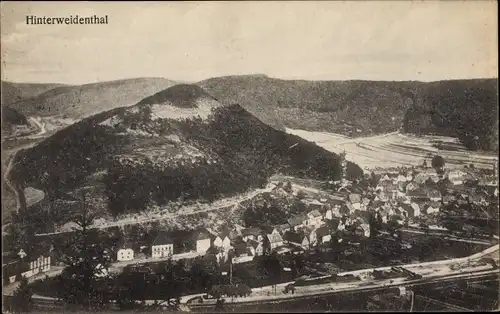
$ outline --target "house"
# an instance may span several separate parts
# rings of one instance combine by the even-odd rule
[[[283,235],[286,231],[290,229],[290,226],[287,224],[281,224],[283,225],[279,225],[275,227],[275,228],[279,234]]]
[[[324,215],[324,219],[326,220],[330,220],[334,218],[332,217],[335,217],[334,213],[332,209],[328,209],[325,213]]]
[[[96,264],[94,276],[98,278],[107,277],[109,274],[109,270],[101,264],[98,264],[97,266]]]
[[[287,220],[288,223],[293,230],[297,231],[304,226],[304,222],[308,220],[308,219],[307,215],[303,214],[299,214],[292,217]]]
[[[406,193],[408,193],[410,191],[414,191],[418,189],[419,189],[419,185],[415,182],[410,182],[406,185],[405,190],[406,188]]]
[[[329,228],[325,226],[321,227],[320,227],[315,230],[316,235],[316,239],[318,239],[318,244],[326,243],[330,241],[331,239]]]
[[[402,183],[406,183],[407,181],[407,177],[402,174],[399,174],[396,179],[396,180],[399,184],[400,182]]]
[[[228,251],[229,250],[231,246],[231,242],[229,238],[229,234],[226,230],[225,232],[221,232],[215,239],[213,244],[215,245],[213,246],[220,248],[224,251]]]
[[[6,257],[2,259],[2,276],[4,284],[11,284],[17,281],[21,278],[21,273],[28,270],[28,263],[21,263],[21,259],[16,257],[10,258]],[[24,270],[23,268],[24,265]]]
[[[51,267],[51,258],[49,253],[45,246],[42,246],[27,254],[21,249],[18,254],[13,253],[9,254],[2,254],[2,272],[4,283],[9,284],[18,281],[23,277],[29,278],[37,274],[49,271]]]
[[[452,170],[448,171],[445,175],[445,178],[448,178],[453,185],[459,185],[463,183],[467,176],[467,173],[459,169],[454,169],[456,170]]]
[[[428,198],[427,195],[427,194],[424,189],[420,188],[419,189],[408,191],[407,192],[407,196],[412,200],[424,200]]]
[[[211,245],[211,240],[208,234],[204,232],[200,232],[197,237],[196,240],[196,252],[200,254],[205,254],[210,247]]]
[[[441,199],[441,192],[435,189],[427,189],[427,196],[431,201],[436,202],[440,201]]]
[[[295,244],[301,244],[302,240],[302,238],[300,234],[294,231],[286,231],[283,236],[283,241],[290,244],[290,243]]]
[[[268,239],[271,250],[284,245],[284,243],[283,239],[279,233],[270,233],[272,234],[267,234],[267,239]]]
[[[356,209],[351,203],[346,203],[346,207],[348,211],[348,213],[346,214],[350,215],[355,214],[353,213],[357,210]],[[358,211],[360,207],[361,206],[359,206]]]
[[[161,258],[165,257],[172,256],[174,252],[174,243],[173,241],[166,232],[160,232],[160,233],[155,239],[153,242],[151,247],[152,251],[152,258]]]
[[[390,175],[386,174],[378,181],[381,182],[388,182],[393,180],[388,176]]]
[[[352,193],[351,193],[348,198],[350,203],[353,204],[357,203],[361,203],[362,201],[361,195],[360,194]]]
[[[361,206],[365,208],[370,204],[371,200],[368,198],[364,197],[362,200],[362,205],[364,206]]]
[[[253,256],[252,252],[249,248],[246,242],[241,241],[241,242],[234,243],[234,246],[232,250],[234,252],[234,256],[239,257]]]
[[[263,242],[258,242],[254,240],[248,240],[247,242],[247,246],[252,254],[252,255],[256,256],[260,256],[264,254],[264,247]]]
[[[336,217],[341,217],[341,214],[340,210],[341,206],[337,205],[336,205],[331,209],[330,209],[325,212],[324,219],[329,220],[333,219]]]
[[[364,237],[370,237],[370,228],[369,224],[365,223],[361,223],[359,226],[360,229],[361,227],[361,229],[363,233],[362,233]]]
[[[117,261],[129,261],[134,259],[134,250],[131,248],[122,248],[117,251]]]
[[[319,201],[315,199],[311,200],[304,201],[304,202],[307,206],[309,210],[322,210],[324,206],[324,204]]]
[[[305,235],[307,235],[309,239],[309,243],[310,247],[313,247],[317,245],[318,243],[317,235],[316,234],[315,229],[317,229],[313,227],[309,227],[304,230]]]
[[[456,199],[456,197],[454,195],[450,194],[446,194],[442,199],[444,204],[448,204],[455,201]]]
[[[260,233],[260,229],[258,228],[246,228],[241,231],[241,233],[243,241],[247,242],[249,239],[254,240],[256,240]]]
[[[426,208],[426,212],[428,215],[441,212],[440,211],[440,207],[438,203],[432,202],[434,203],[429,204]]]
[[[308,249],[312,246],[311,245],[309,238],[307,234],[303,234],[302,236],[301,245],[304,249]]]
[[[388,198],[385,192],[381,191],[379,191],[376,195],[374,199],[375,201],[379,201],[384,202],[388,201]]]
[[[412,202],[409,207],[405,208],[406,212],[408,213],[408,217],[412,218],[420,216],[421,212],[420,207],[417,203]]]
[[[307,226],[313,226],[317,227],[321,225],[323,222],[321,213],[317,210],[313,210],[307,214],[307,219],[304,224]]]

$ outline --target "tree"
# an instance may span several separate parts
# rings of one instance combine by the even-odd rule
[[[83,193],[83,203],[82,214],[75,216],[75,222],[79,227],[73,232],[72,237],[64,247],[59,249],[62,251],[61,257],[66,266],[59,278],[59,286],[60,284],[59,297],[69,306],[73,306],[87,310],[92,310],[104,307],[109,301],[107,292],[102,286],[103,281],[99,279],[107,270],[112,260],[100,241],[97,232],[93,232],[89,228],[94,221],[95,215],[90,213],[85,203],[85,196]]]
[[[300,189],[297,193],[297,198],[302,199],[306,198],[307,195],[305,191],[301,190]]]
[[[29,312],[33,309],[33,305],[32,296],[33,294],[29,286],[27,278],[23,277],[18,288],[14,293],[11,306],[14,313],[22,313]]]
[[[378,179],[375,173],[373,172],[372,171],[369,177],[369,185],[374,188],[376,187],[378,183]]]
[[[444,172],[445,161],[444,158],[438,155],[437,155],[432,158],[431,165],[436,171],[436,172],[438,175],[442,175]]]

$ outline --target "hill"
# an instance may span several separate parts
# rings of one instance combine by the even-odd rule
[[[4,105],[3,107],[2,105],[1,115],[1,119],[2,129],[3,133],[4,131],[8,132],[12,131],[12,127],[19,125],[28,125],[28,121],[27,118],[16,110]]]
[[[320,179],[338,179],[340,175],[339,157],[303,139],[268,126],[239,105],[223,105],[198,86],[181,84],[169,88],[143,100],[134,106],[117,108],[92,116],[61,130],[33,147],[19,153],[16,159],[11,178],[24,187],[30,186],[44,191],[50,200],[74,198],[77,190],[84,186],[101,208],[107,208],[114,214],[140,211],[151,205],[161,205],[180,198],[187,200],[213,200],[220,197],[234,195],[250,188],[264,185],[269,177],[275,173]],[[360,177],[363,171],[356,165],[348,163],[348,177]]]
[[[470,148],[497,149],[498,145],[480,139],[489,138],[498,133],[498,123],[483,124],[497,116],[497,79],[459,80],[426,83],[413,81],[399,82],[369,81],[322,81],[282,80],[260,75],[248,76],[229,76],[210,79],[197,83],[223,102],[239,103],[266,123],[280,129],[284,126],[295,129],[329,132],[352,136],[371,135],[396,131],[408,124],[408,119],[419,125],[419,120],[429,120],[433,128],[405,127],[408,132],[423,133],[438,132],[438,134],[458,136]],[[465,138],[463,125],[467,125],[468,138],[479,138],[476,144]],[[418,114],[412,114],[415,110]]]
[[[61,116],[78,120],[116,107],[133,105],[145,97],[174,85],[175,82],[162,78],[137,78],[135,79],[129,79],[72,86],[62,86],[52,89],[40,94],[33,98],[23,100],[11,106],[27,116]]]
[[[47,91],[59,87],[64,86],[63,84],[43,83],[38,84],[34,83],[17,83],[5,81],[1,81],[2,99],[1,103],[4,105],[8,105],[30,98],[34,97]]]

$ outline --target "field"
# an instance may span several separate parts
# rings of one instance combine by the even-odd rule
[[[430,166],[430,159],[437,154],[442,156],[446,161],[446,168],[459,168],[472,163],[474,167],[492,169],[494,162],[499,160],[495,153],[467,150],[456,138],[440,136],[418,136],[396,132],[368,137],[351,138],[336,134],[323,132],[313,132],[287,128],[285,132],[299,136],[320,146],[334,153],[340,153],[345,150],[347,159],[357,164],[364,169],[384,168],[402,166],[416,166],[421,165],[425,159]]]

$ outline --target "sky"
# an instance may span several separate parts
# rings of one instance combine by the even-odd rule
[[[80,84],[137,77],[159,77],[194,82],[216,76],[250,74],[265,74],[271,77],[286,79],[331,80],[406,80],[433,81],[447,79],[480,78],[498,77],[498,63],[497,2],[485,1],[353,1],[205,2],[1,2],[1,33],[2,79],[17,82],[26,82]],[[108,25],[26,25],[26,15],[54,17],[95,15],[101,16],[108,15]]]

